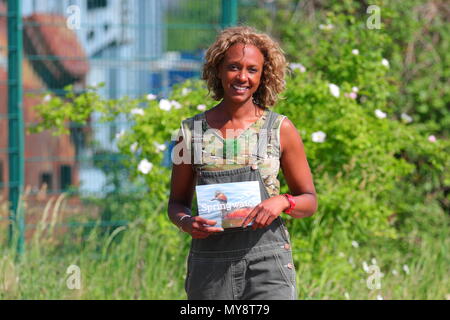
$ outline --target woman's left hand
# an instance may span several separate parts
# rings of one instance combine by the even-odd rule
[[[267,199],[263,201],[255,207],[245,219],[243,222],[242,226],[246,227],[253,219],[252,229],[263,228],[269,226],[282,212],[284,210],[289,207],[289,203],[287,199],[282,195],[278,195]]]

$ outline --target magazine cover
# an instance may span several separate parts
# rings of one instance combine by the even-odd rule
[[[243,221],[256,205],[258,205],[261,201],[259,181],[247,181],[240,182],[216,184],[200,185],[196,186],[196,192],[199,215],[205,218],[217,221],[216,227],[229,228],[242,227]]]

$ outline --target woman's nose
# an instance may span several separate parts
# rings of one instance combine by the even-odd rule
[[[245,71],[241,71],[238,75],[238,79],[241,81],[246,81],[248,76],[246,72]]]

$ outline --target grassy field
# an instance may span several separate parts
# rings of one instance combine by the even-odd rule
[[[136,221],[125,227],[120,227],[111,232],[103,232],[105,228],[72,228],[62,236],[48,229],[48,224],[39,224],[32,238],[27,241],[25,254],[18,259],[15,250],[3,244],[1,248],[0,269],[0,299],[185,299],[184,283],[186,260],[190,238],[170,225],[154,224],[142,221]],[[448,216],[435,210],[433,214],[415,217],[402,226],[401,237],[395,240],[375,240],[371,243],[360,244],[354,241],[346,250],[337,252],[325,241],[315,260],[321,263],[296,263],[299,299],[450,299],[449,270],[450,241],[448,235]],[[365,272],[370,265],[377,265],[381,272],[380,289],[369,289],[367,283],[370,273]],[[69,289],[73,273],[66,273],[72,264],[80,268],[80,289]],[[295,230],[291,230],[291,237],[296,238]]]

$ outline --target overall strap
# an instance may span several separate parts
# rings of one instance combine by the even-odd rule
[[[257,158],[258,159],[262,159],[267,157],[267,145],[270,140],[272,133],[272,128],[275,121],[277,117],[276,113],[270,110],[269,109],[267,118],[265,122],[260,130],[258,134],[258,142],[254,154]]]
[[[193,155],[193,165],[196,164],[202,164],[203,139],[203,127],[202,114],[198,114],[194,117],[193,126],[193,134],[192,139],[193,149],[192,147]]]

